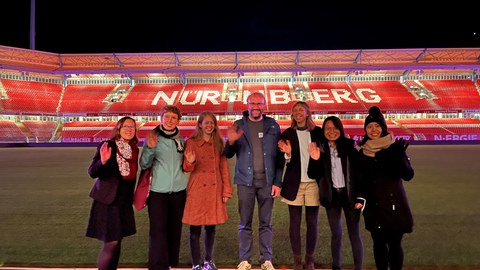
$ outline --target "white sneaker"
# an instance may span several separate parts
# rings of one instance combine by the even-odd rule
[[[275,270],[275,269],[272,264],[271,261],[267,260],[261,265],[261,270]]]
[[[237,270],[250,270],[252,266],[248,261],[244,261],[240,262],[238,266],[237,265]]]

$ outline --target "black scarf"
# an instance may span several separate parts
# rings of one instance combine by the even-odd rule
[[[178,127],[174,127],[176,128],[173,130],[168,130],[164,129],[163,125],[159,125],[153,129],[161,136],[165,138],[174,140],[175,143],[177,148],[177,152],[179,153],[183,153],[184,151],[184,145],[183,145],[181,140],[180,139]]]

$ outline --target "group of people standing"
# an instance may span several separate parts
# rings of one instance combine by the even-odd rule
[[[261,270],[275,270],[272,261],[272,212],[275,198],[279,197],[288,206],[289,220],[289,234],[294,270],[315,270],[314,256],[317,242],[318,217],[320,206],[325,208],[331,233],[332,269],[342,269],[342,209],[344,214],[353,255],[355,270],[363,268],[363,245],[360,233],[360,218],[363,211],[366,228],[372,235],[375,262],[377,269],[402,269],[403,253],[401,242],[403,235],[412,231],[413,221],[402,181],[412,179],[414,173],[406,152],[409,143],[401,139],[395,140],[393,134],[387,130],[386,122],[378,107],[371,107],[365,122],[365,138],[358,144],[346,136],[341,120],[333,115],[325,119],[321,128],[314,123],[308,103],[299,101],[292,106],[291,126],[283,131],[274,119],[264,114],[266,99],[259,91],[247,97],[248,109],[227,131],[226,142],[220,132],[215,114],[203,111],[199,116],[194,134],[186,141],[180,136],[178,126],[182,114],[176,106],[166,105],[161,112],[161,123],[147,135],[141,154],[137,146],[136,121],[128,116],[120,119],[116,125],[111,140],[100,143],[88,171],[89,175],[96,180],[90,195],[93,199],[86,235],[104,241],[98,259],[98,269],[117,269],[122,238],[136,233],[132,202],[138,168],[152,168],[153,172],[147,204],[150,228],[149,237],[148,268],[165,270],[178,265],[182,224],[190,225],[190,250],[192,270],[215,270],[214,253],[216,225],[225,223],[228,218],[226,203],[233,196],[227,159],[236,157],[233,181],[237,188],[239,223],[238,229],[239,249],[239,270],[251,270],[253,262],[253,216],[256,204],[258,217],[259,262]],[[303,206],[305,210],[306,231],[305,258],[302,257],[301,224]],[[200,241],[202,226],[204,231],[204,251],[202,256]],[[190,173],[188,178],[183,174]]]

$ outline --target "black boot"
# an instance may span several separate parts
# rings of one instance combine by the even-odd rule
[[[293,270],[303,270],[302,259],[301,260],[301,255],[294,255],[294,261]]]
[[[308,270],[315,270],[314,261],[314,256],[312,255],[306,254],[305,259],[305,269]]]

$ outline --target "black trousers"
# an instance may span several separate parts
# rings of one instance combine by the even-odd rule
[[[404,233],[400,231],[390,230],[373,230],[371,234],[373,241],[374,257],[377,270],[398,270],[402,269],[403,265],[404,256],[403,249],[401,243]]]
[[[331,243],[332,265],[332,269],[342,269],[342,240],[343,232],[341,218],[342,211],[343,209],[346,224],[351,245],[354,262],[354,270],[360,270],[363,266],[363,243],[360,234],[360,219],[361,211],[353,208],[353,207],[349,202],[346,189],[344,188],[339,190],[333,189],[332,206],[327,208],[326,209],[327,216],[331,233]]]
[[[172,193],[164,193],[150,192],[148,200],[148,210],[150,227],[149,236],[149,260],[148,265],[150,270],[168,270],[171,265],[173,267],[178,265],[179,259],[180,243],[182,231],[182,221],[186,198],[186,190]]]

